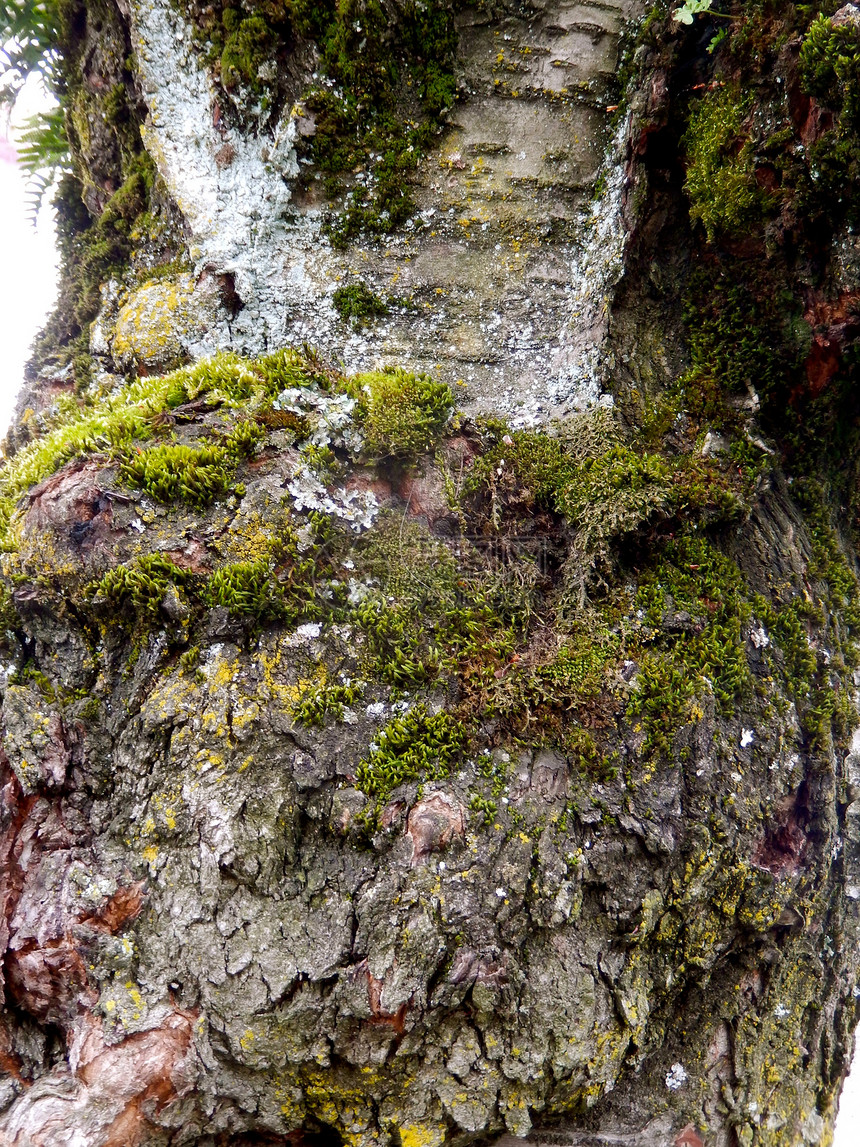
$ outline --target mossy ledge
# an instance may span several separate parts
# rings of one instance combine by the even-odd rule
[[[667,400],[635,434],[604,409],[538,432],[458,416],[448,387],[397,368],[347,377],[316,353],[286,350],[254,361],[230,354],[58,406],[2,471],[6,644],[15,667],[6,691],[9,766],[25,792],[52,784],[44,738],[52,720],[120,746],[126,727],[150,761],[145,806],[126,850],[157,901],[170,894],[166,873],[181,860],[197,799],[214,784],[241,791],[248,777],[291,794],[255,811],[247,831],[274,840],[271,860],[247,839],[256,886],[309,847],[333,857],[375,855],[390,867],[392,908],[416,879],[430,899],[398,936],[398,962],[426,976],[429,930],[441,938],[447,996],[372,1005],[376,972],[368,972],[373,1039],[402,1049],[383,1074],[368,1061],[319,1071],[314,1043],[277,1004],[237,1020],[230,983],[207,1006],[207,1025],[226,1024],[238,1063],[279,1100],[282,1129],[333,1125],[363,1144],[420,1125],[427,1141],[443,1142],[451,1109],[461,1128],[479,1102],[481,1127],[523,1131],[526,1108],[544,1118],[585,1111],[639,1049],[653,1048],[650,1024],[731,964],[733,950],[767,951],[786,914],[806,918],[819,910],[816,889],[796,880],[783,825],[809,772],[824,774],[858,718],[840,671],[856,664],[857,581],[830,521],[822,485],[806,482],[790,497],[766,452],[752,450],[744,433],[717,455],[702,451],[702,427]],[[451,977],[476,927],[531,929],[574,945],[585,898],[605,887],[588,850],[619,839],[637,840],[637,893],[612,923],[626,1001],[614,1019],[582,1024],[567,1059],[484,1093],[498,1058],[474,1044],[474,1081],[408,1050],[428,1024],[464,1023],[515,1063],[521,1043],[512,977],[552,977],[571,1007],[591,1007],[593,987],[507,945],[505,976],[474,979],[466,1003]],[[810,555],[794,582],[752,574],[736,556],[755,537],[762,510],[794,520]],[[113,980],[103,986],[113,1024],[130,1033],[158,993],[152,972],[134,955],[140,1003],[122,1004]],[[465,890],[486,863],[499,873],[490,903],[465,915]],[[681,783],[692,792],[682,846],[673,843],[673,796]],[[59,623],[75,651],[72,675],[45,641]],[[809,984],[780,1004],[800,1031]],[[656,889],[642,864],[651,847],[668,857]],[[104,799],[124,801],[116,766],[102,775]],[[160,928],[150,919],[130,928],[143,952]],[[683,1051],[688,1075],[707,1051],[694,1036]],[[344,954],[329,972],[351,983],[357,959]],[[715,804],[706,793],[728,769],[734,778]],[[701,1101],[692,1085],[678,1100],[680,1117]],[[286,1040],[291,1055],[274,1074],[269,1066]],[[16,726],[23,705],[45,715]],[[318,827],[297,832],[297,816],[316,818]],[[42,634],[35,646],[18,638],[28,628]]]
[[[0,843],[7,857],[0,1137],[207,1147],[334,1142],[347,1147],[469,1147],[507,1133],[536,1142],[773,1146],[827,1144],[851,1049],[860,962],[860,761],[857,753],[857,306],[854,19],[782,4],[746,4],[685,29],[655,9],[631,58],[625,170],[609,168],[591,212],[596,240],[625,270],[613,303],[600,291],[602,402],[557,422],[467,417],[436,370],[410,369],[402,308],[374,316],[375,298],[353,290],[338,317],[326,310],[330,347],[372,347],[351,369],[304,346],[253,359],[230,353],[182,366],[182,342],[157,363],[130,341],[119,367],[152,375],[71,377],[58,358],[43,379],[49,400],[19,420],[2,474]],[[471,14],[464,49],[487,60],[492,108],[516,148],[495,151],[501,131],[445,157],[433,194],[487,194],[489,222],[439,211],[388,243],[335,233],[348,246],[321,291],[366,280],[377,299],[456,246],[458,293],[437,330],[471,363],[498,345],[540,395],[559,383],[531,314],[558,304],[570,321],[569,274],[537,234],[574,152],[554,147],[520,170],[516,124],[552,109],[551,130],[606,116],[605,86],[560,88],[563,37],[580,37],[594,60],[614,38],[599,27],[543,27],[532,51],[531,9]],[[402,207],[414,158],[409,134],[444,124],[413,88],[429,62],[402,45],[404,19],[434,19],[440,8],[368,4],[367,76],[356,73],[357,4],[310,11],[267,2],[193,12],[215,22],[209,74],[195,70],[196,157],[225,189],[250,138],[277,213],[286,203],[266,134],[283,111],[306,154],[336,146],[354,167],[332,171],[350,226],[384,232],[391,223],[365,162],[373,154]],[[121,10],[95,3],[80,38],[73,141],[88,221],[136,174],[141,198],[120,199],[105,225],[122,240],[108,289],[170,300],[176,282],[200,286],[160,243],[159,188],[131,130],[129,155],[86,144],[144,113],[134,75],[101,68],[96,34],[123,33]],[[234,278],[217,234],[202,269],[224,292],[217,322],[235,346],[283,346],[253,294],[283,252],[253,201]],[[131,0],[148,25],[138,63],[163,97],[188,27]],[[500,252],[510,324],[495,325],[501,282],[458,273],[478,246]],[[477,350],[458,312],[467,302],[487,325]],[[303,164],[302,211],[318,212],[313,164]],[[295,106],[316,63],[322,107]],[[380,113],[363,118],[362,99],[376,83]],[[545,234],[571,236],[562,210]],[[476,109],[465,73],[460,110]],[[180,121],[165,118],[154,151]]]

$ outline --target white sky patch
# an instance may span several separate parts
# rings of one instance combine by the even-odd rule
[[[30,82],[20,99],[11,126],[7,121],[5,113],[0,114],[0,347],[0,436],[5,434],[23,378],[24,365],[29,357],[32,342],[44,323],[56,297],[56,260],[52,210],[44,205],[35,230],[28,218],[27,209],[26,178],[17,165],[14,143],[17,129],[30,114],[51,107],[51,101],[40,85]]]

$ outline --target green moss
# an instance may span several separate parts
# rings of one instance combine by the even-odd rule
[[[134,246],[133,232],[148,208],[155,175],[155,168],[148,154],[142,151],[127,162],[125,180],[109,200],[98,219],[92,222],[80,199],[81,187],[72,176],[63,177],[56,200],[58,244],[62,269],[60,278],[61,290],[56,310],[35,342],[33,356],[27,370],[31,375],[49,364],[62,366],[75,357],[77,340],[87,341],[89,325],[97,313],[101,302],[100,287],[109,277],[122,275],[127,268]]]
[[[355,608],[353,619],[364,633],[366,641],[365,650],[377,675],[385,682],[397,688],[404,688],[425,683],[435,675],[439,667],[439,652],[430,647],[416,613],[411,609],[398,604],[394,605],[368,597]]]
[[[322,366],[314,356],[289,349],[252,361],[226,352],[160,377],[141,378],[105,395],[59,399],[50,413],[30,422],[29,441],[19,447],[0,472],[0,537],[5,548],[15,548],[15,538],[8,528],[21,495],[72,458],[93,453],[107,453],[120,462],[124,480],[148,489],[153,496],[166,500],[183,496],[198,505],[229,490],[234,466],[255,451],[265,432],[263,426],[246,416],[272,412],[272,400],[284,389],[318,385],[327,390],[347,385],[339,374]],[[165,422],[162,416],[177,406],[205,397],[211,405],[244,412],[230,433],[204,448],[161,444],[153,450],[134,446],[151,438]],[[286,420],[299,437],[307,430],[307,421],[297,414]]]
[[[515,486],[527,503],[543,509],[555,509],[558,492],[571,468],[571,463],[558,438],[529,431],[515,431],[509,434],[505,426],[492,427],[491,435],[494,440],[490,446],[471,466],[463,487],[465,497],[501,488]]]
[[[575,530],[575,560],[569,568],[581,594],[600,569],[607,570],[617,559],[619,547],[655,523],[678,517],[703,521],[731,521],[741,514],[749,484],[742,474],[711,460],[682,456],[672,459],[645,447],[642,439],[627,445],[617,441],[617,433],[605,429],[594,436],[586,449],[596,451],[593,455],[549,435],[520,431],[509,434],[496,431],[497,442],[473,465],[462,487],[466,500],[477,498],[494,529],[500,529],[505,515],[518,507],[549,511],[566,519]]]
[[[159,554],[150,554],[140,557],[131,563],[119,566],[105,573],[102,578],[91,584],[86,591],[88,597],[92,599],[120,625],[132,623],[137,627],[150,624],[157,619],[162,602],[171,586],[183,587],[189,580],[189,574],[167,558]]]
[[[266,87],[259,70],[266,65],[273,66],[279,37],[260,15],[254,14],[242,18],[236,9],[229,8],[224,11],[223,20],[226,38],[220,58],[220,78],[225,87],[231,88],[242,82],[253,90],[264,91]]]
[[[284,594],[282,588],[275,578],[269,563],[261,561],[245,561],[226,565],[213,573],[208,580],[203,595],[204,601],[210,606],[223,606],[232,613],[251,617],[259,621],[281,619],[285,610]]]
[[[195,671],[199,663],[200,651],[199,645],[194,645],[181,654],[179,658],[179,664],[182,671],[188,673]]]
[[[223,447],[215,445],[193,446],[178,444],[161,444],[144,449],[140,449],[123,460],[119,470],[120,479],[128,486],[139,489],[160,502],[180,500],[200,507],[226,494],[230,487],[232,475],[227,452]]]
[[[282,525],[267,537],[263,554],[250,560],[229,563],[214,571],[200,595],[207,606],[222,606],[257,625],[265,621],[276,622],[292,627],[302,622],[343,616],[344,587],[333,578],[333,565],[338,559],[340,537],[328,519],[312,513],[301,534],[292,520]]]
[[[307,689],[295,704],[292,711],[293,719],[299,724],[310,727],[322,727],[328,717],[337,721],[343,720],[346,706],[353,704],[361,695],[360,687],[355,682],[339,683],[324,681]]]
[[[58,701],[57,691],[54,685],[44,672],[36,668],[35,664],[27,663],[20,670],[10,674],[9,685],[34,685],[45,700],[51,703]]]
[[[470,797],[469,805],[470,809],[480,817],[480,823],[485,827],[490,827],[495,821],[498,814],[498,805],[496,801],[481,794],[477,793],[473,793]]]
[[[860,126],[860,37],[856,28],[848,22],[836,26],[826,15],[820,14],[812,23],[802,45],[799,58],[800,75],[805,91],[833,110],[844,113],[852,126]]]
[[[398,785],[414,780],[440,779],[449,775],[452,766],[467,748],[469,741],[469,733],[454,716],[444,710],[433,715],[422,705],[417,705],[402,716],[395,718],[382,730],[370,755],[360,763],[356,771],[356,785],[364,793],[380,802],[384,802]]]
[[[669,754],[675,734],[690,720],[694,697],[711,692],[722,715],[732,714],[739,700],[751,689],[752,680],[746,658],[742,630],[752,614],[742,577],[735,563],[703,536],[686,536],[668,543],[655,566],[642,576],[635,601],[653,635],[646,642],[636,690],[628,706],[628,716],[639,720],[646,733],[644,753]]]
[[[304,142],[305,154],[325,177],[328,194],[346,197],[325,223],[334,244],[342,246],[361,231],[388,233],[408,218],[413,208],[407,180],[441,126],[443,113],[453,105],[456,95],[454,61],[457,39],[453,5],[446,0],[410,0],[393,8],[374,0],[241,0],[229,5],[192,0],[189,4],[198,42],[226,90],[247,88],[257,96],[263,112],[287,100],[314,117],[315,130]],[[319,59],[313,85],[296,99],[281,61],[296,48],[296,38],[313,41]],[[366,181],[353,179],[357,168],[367,169]]]
[[[387,315],[388,307],[381,298],[369,289],[365,283],[360,282],[337,288],[333,294],[332,300],[336,311],[344,321],[350,321],[354,329],[360,329],[374,318]]]
[[[457,39],[451,5],[431,0],[399,6],[396,19],[376,0],[341,0],[336,4],[292,4],[298,26],[320,44],[323,72],[335,86],[320,84],[307,93],[303,101],[316,117],[316,131],[310,143],[310,155],[328,178],[328,190],[335,195],[343,188],[343,174],[367,164],[372,174],[366,183],[356,183],[347,195],[342,208],[329,221],[329,231],[335,245],[342,245],[361,231],[389,233],[410,216],[413,207],[407,180],[441,124],[441,115],[455,100],[454,57]]]
[[[745,136],[744,122],[751,109],[753,97],[742,94],[731,85],[706,93],[692,108],[684,142],[689,162],[685,187],[690,203],[690,216],[704,226],[709,241],[713,243],[719,234],[731,234],[745,230],[761,218],[765,204],[763,196],[755,181],[752,146]]]
[[[363,422],[364,450],[373,457],[411,457],[428,450],[442,434],[452,414],[455,400],[451,388],[425,374],[414,374],[399,367],[355,375],[349,382],[348,390],[357,400]]]
[[[688,411],[701,423],[731,430],[741,422],[742,415],[733,399],[749,396],[751,386],[765,400],[774,399],[785,410],[787,391],[796,379],[799,362],[808,347],[809,331],[805,325],[793,325],[795,305],[786,289],[752,266],[730,262],[720,266],[706,263],[691,274],[685,294],[684,317],[689,343],[691,366],[678,382]]]
[[[481,681],[482,710],[487,717],[498,721],[511,737],[533,743],[535,739],[555,743],[580,757],[585,746],[578,721],[588,717],[604,700],[611,709],[611,671],[617,666],[621,645],[618,635],[610,632],[607,615],[595,613],[562,639],[558,647],[538,659],[525,659],[514,653],[503,672],[486,673]],[[591,763],[596,763],[597,751],[592,741],[587,749],[595,754]]]

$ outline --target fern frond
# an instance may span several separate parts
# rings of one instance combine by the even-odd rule
[[[60,13],[58,0],[0,0],[0,106],[13,104],[30,73],[38,72],[52,89],[57,78],[60,59],[58,48],[60,33]]]
[[[34,225],[45,196],[59,175],[71,170],[71,159],[65,130],[63,108],[57,107],[45,112],[39,112],[29,118],[20,137],[21,142],[18,147],[19,161],[24,172],[28,175],[27,192],[27,213]]]

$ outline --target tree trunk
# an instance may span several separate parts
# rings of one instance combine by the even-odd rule
[[[633,1],[448,4],[439,0],[240,0],[63,0],[57,5],[62,104],[72,163],[57,196],[63,274],[58,309],[37,342],[0,475],[3,605],[1,1142],[18,1145],[295,1144],[424,1147],[522,1139],[572,1147],[755,1147],[829,1143],[857,1020],[860,777],[858,577],[860,10],[848,5],[829,17],[777,0],[677,18]]]

